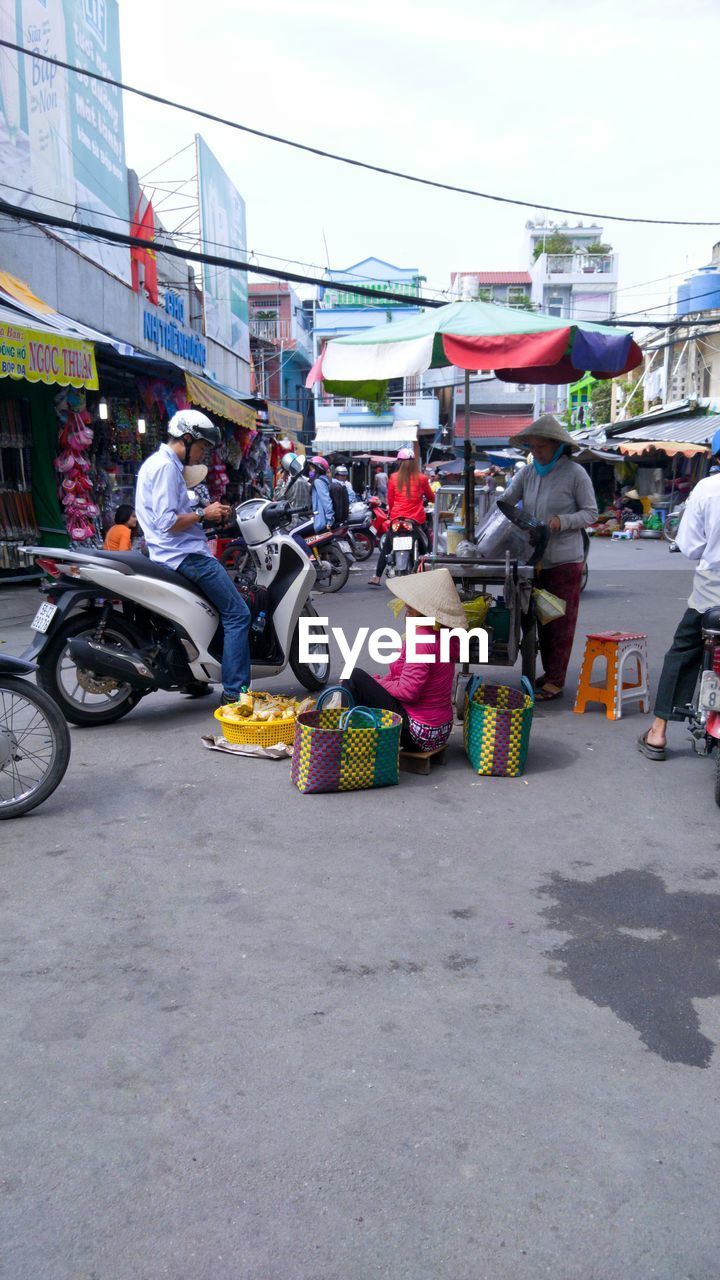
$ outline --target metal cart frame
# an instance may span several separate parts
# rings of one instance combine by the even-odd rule
[[[534,574],[533,567],[512,559],[508,551],[504,560],[481,560],[434,553],[423,557],[423,566],[428,570],[445,567],[449,569],[461,599],[467,601],[480,594],[489,594],[498,599],[501,593],[510,616],[508,641],[498,640],[489,635],[488,665],[513,667],[520,655],[522,674],[534,684],[537,662],[537,620],[532,593]],[[462,673],[468,674],[470,664],[463,664]]]

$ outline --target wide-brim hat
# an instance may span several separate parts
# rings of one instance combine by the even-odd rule
[[[527,441],[529,437],[541,437],[567,445],[575,449],[579,447],[572,435],[568,432],[553,414],[544,414],[513,437],[513,443]]]
[[[404,603],[426,617],[434,617],[437,623],[445,626],[467,629],[467,619],[450,572],[446,567],[417,574],[388,580],[387,585],[390,591]]]

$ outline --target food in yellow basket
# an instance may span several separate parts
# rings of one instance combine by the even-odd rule
[[[251,717],[253,713],[254,702],[252,693],[245,692],[240,694],[236,704],[238,712],[241,717]]]

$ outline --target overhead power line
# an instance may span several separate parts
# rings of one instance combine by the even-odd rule
[[[68,230],[92,240],[106,241],[144,250],[153,249],[157,252],[183,260],[206,264],[295,283],[301,283],[326,288],[334,282],[325,278],[285,271],[224,256],[211,254],[144,239],[98,226],[80,224],[68,218],[24,208],[0,199],[0,214],[28,223]],[[437,308],[447,304],[436,299],[368,288],[353,282],[351,292],[375,300],[391,301],[407,307]],[[694,326],[717,324],[717,319],[698,320],[676,319],[660,321],[622,321],[618,319],[603,320],[603,324],[610,327],[663,329],[687,325]],[[560,328],[565,322],[568,327],[580,323],[571,317],[557,317]]]
[[[554,206],[543,200],[523,200],[446,183],[349,157],[252,127],[194,106],[178,102],[136,87],[102,74],[74,66],[73,64],[4,39],[0,39],[0,46],[32,58],[111,86],[139,97],[254,136],[332,161],[432,188],[494,202],[600,220],[651,225],[680,226],[720,226],[720,220],[663,219],[600,213]]]

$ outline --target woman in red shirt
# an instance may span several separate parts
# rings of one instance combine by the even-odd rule
[[[421,473],[413,452],[409,449],[401,449],[396,456],[401,466],[390,478],[388,488],[388,505],[390,523],[395,519],[410,519],[419,526],[421,539],[425,541],[425,550],[429,549],[424,529],[426,519],[424,500],[434,504],[435,494],[426,475]],[[380,585],[381,578],[386,566],[387,555],[390,549],[390,530],[382,541],[375,576],[369,580],[369,585]]]

